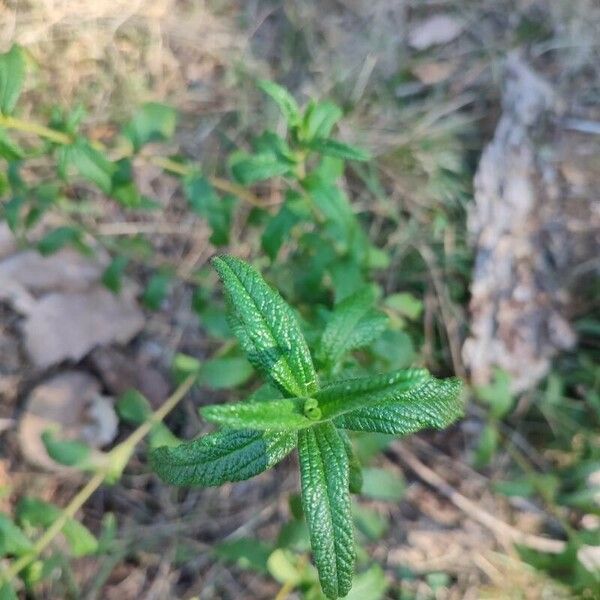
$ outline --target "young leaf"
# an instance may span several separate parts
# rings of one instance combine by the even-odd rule
[[[409,319],[414,320],[418,319],[422,312],[423,308],[423,302],[417,298],[413,294],[406,292],[389,295],[385,300],[385,304],[392,309],[398,312]]]
[[[157,103],[147,103],[142,106],[134,115],[131,121],[125,127],[123,131],[124,134],[131,142],[136,152],[146,143],[156,141],[161,141],[169,139],[173,136],[175,130],[177,119],[177,112],[171,107]]]
[[[36,498],[26,497],[19,502],[17,509],[17,513],[19,522],[34,527],[48,528],[59,518],[62,512],[61,509],[54,505]],[[74,557],[80,557],[92,554],[95,552],[98,546],[98,542],[94,535],[83,525],[75,519],[69,518],[63,527],[62,532],[67,542]]]
[[[324,363],[334,366],[343,356],[348,351],[367,345],[381,334],[387,325],[387,316],[371,310],[375,297],[373,288],[365,287],[342,301],[335,308],[321,339],[320,356]]]
[[[281,398],[283,399],[266,400],[258,402],[246,402],[211,405],[200,408],[200,414],[207,420],[219,424],[224,427],[236,429],[246,428],[260,430],[272,430],[291,431],[312,426],[316,422],[304,414],[307,399],[301,398]]]
[[[117,295],[121,290],[122,286],[122,277],[129,260],[127,257],[120,255],[114,258],[104,271],[102,277],[102,282],[106,288],[107,288]]]
[[[305,201],[300,195],[294,192],[289,192],[285,201],[276,215],[269,220],[264,230],[261,240],[263,248],[272,261],[275,259],[286,238],[294,226],[309,215],[309,211]]]
[[[200,174],[196,173],[188,176],[184,179],[184,192],[189,204],[194,212],[207,220],[212,230],[212,234],[210,240],[214,245],[223,245],[228,243],[233,204],[231,196],[221,200],[208,180]]]
[[[89,142],[83,138],[78,138],[73,144],[60,147],[57,151],[59,164],[59,168],[63,176],[67,176],[71,165],[85,179],[97,185],[106,194],[110,193],[112,186],[112,176],[118,168],[99,151],[91,146]]]
[[[273,551],[273,547],[257,539],[245,538],[241,538],[222,542],[214,546],[214,554],[218,557],[224,560],[235,563],[238,568],[247,569],[257,572],[268,573],[267,564],[268,559]]]
[[[18,526],[4,513],[0,513],[0,558],[7,555],[18,556],[25,554],[31,550],[32,544]]]
[[[283,87],[271,81],[265,80],[258,81],[258,87],[275,101],[288,124],[292,126],[296,125],[300,119],[300,111],[297,103],[291,94]]]
[[[24,151],[12,140],[10,138],[7,133],[4,129],[0,129],[0,156],[8,161],[12,161],[19,160],[24,157]]]
[[[134,180],[133,167],[131,158],[121,158],[113,163],[114,167],[114,171],[112,174],[110,196],[126,208],[139,208],[143,206],[145,200],[139,191]]]
[[[146,307],[152,310],[159,310],[169,291],[169,287],[172,279],[170,274],[163,272],[156,272],[150,279],[142,295],[142,301]]]
[[[324,423],[309,429],[301,430],[298,434],[298,443],[303,507],[309,529],[314,561],[317,567],[323,591],[328,598],[335,599],[345,596],[351,588],[354,567],[355,551],[349,491],[349,471],[348,460],[343,441],[339,433],[331,423]]]
[[[178,384],[181,383],[191,376],[198,377],[202,363],[196,358],[182,353],[177,353],[172,362],[172,371],[174,379]]]
[[[152,450],[150,457],[153,468],[162,480],[173,485],[186,486],[214,486],[229,482],[245,480],[270,468],[279,462],[296,446],[297,438],[295,433],[277,432],[261,432],[249,430],[223,430],[171,448],[163,447]]]
[[[368,406],[346,413],[335,419],[335,425],[350,430],[406,435],[424,428],[432,428],[441,429],[447,427],[463,414],[463,406],[460,399],[461,383],[459,379],[450,379],[440,380],[430,377],[426,380],[417,381],[416,385],[383,387],[372,392],[381,402],[373,403],[367,400]]]
[[[57,439],[52,431],[48,430],[43,433],[41,437],[48,454],[52,459],[62,465],[83,468],[88,467],[91,450],[85,443],[75,440],[61,440]]]
[[[83,244],[82,239],[82,233],[78,228],[67,226],[61,226],[51,231],[38,241],[37,246],[38,251],[44,256],[47,256],[56,252],[67,245],[73,245],[79,247]]]
[[[334,125],[340,120],[343,115],[341,108],[332,102],[317,102],[311,101],[305,111],[303,119],[302,132],[304,139],[309,140],[316,138],[326,138],[330,135]]]
[[[124,421],[136,425],[140,425],[151,417],[152,413],[152,409],[150,403],[141,393],[136,390],[127,390],[119,399],[116,406],[119,417]],[[177,446],[183,442],[173,434],[164,423],[160,422],[152,426],[149,435],[149,444],[150,448],[157,448],[163,446]]]
[[[358,531],[369,540],[375,541],[382,538],[385,534],[389,527],[389,521],[385,516],[374,510],[363,506],[355,502],[352,507],[353,519]]]
[[[381,375],[363,377],[336,381],[322,387],[315,396],[318,401],[324,419],[332,418],[348,412],[402,399],[409,390],[417,389],[432,377],[426,369],[408,369]]]
[[[406,483],[400,474],[391,473],[384,469],[376,468],[368,468],[363,470],[363,481],[362,494],[367,497],[378,500],[393,502],[397,502],[402,498],[406,491]]]
[[[137,390],[131,389],[124,392],[119,398],[116,404],[117,413],[121,419],[131,424],[138,425],[142,423],[150,417],[152,413],[152,409],[148,400]]]
[[[198,372],[198,381],[199,385],[204,385],[213,389],[228,389],[237,387],[243,384],[252,376],[253,372],[252,367],[246,359],[242,357],[223,357],[208,360],[202,363]]]
[[[291,166],[289,162],[284,160],[273,153],[268,153],[248,154],[244,152],[236,152],[231,155],[229,162],[232,174],[238,183],[244,185],[248,185],[274,177],[287,174],[290,170]]]
[[[268,375],[280,389],[291,396],[304,397],[311,396],[317,389],[317,377],[309,350],[293,311],[280,295],[267,284],[256,270],[239,259],[229,256],[213,258],[213,264],[224,285],[229,306],[231,328],[254,366]]]
[[[308,148],[323,155],[330,156],[347,160],[366,161],[371,160],[371,155],[366,151],[360,148],[327,138],[316,138],[307,143]]]
[[[345,600],[382,600],[387,597],[386,592],[389,586],[386,580],[384,570],[377,564],[371,567],[366,571],[356,576],[353,582],[353,587]]]
[[[339,187],[312,174],[303,181],[303,185],[312,198],[316,207],[323,215],[327,221],[327,229],[332,238],[336,240],[336,245],[340,252],[356,251],[363,243],[364,234],[361,229],[353,212],[348,198]],[[341,271],[344,278],[349,279],[347,267]],[[356,265],[356,261],[352,260],[350,266]]]
[[[14,110],[20,95],[25,76],[25,59],[23,51],[18,45],[13,45],[9,51],[0,55],[0,113],[6,115],[10,115]]]

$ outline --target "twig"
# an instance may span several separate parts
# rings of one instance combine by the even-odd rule
[[[389,449],[394,455],[424,481],[436,489],[456,506],[470,517],[489,529],[500,538],[507,539],[512,542],[524,545],[541,552],[556,554],[562,553],[566,547],[566,542],[526,533],[500,520],[484,510],[471,500],[459,492],[438,474],[424,464],[409,450],[404,446],[398,446]]]
[[[0,585],[11,582],[21,571],[34,561],[62,530],[68,520],[74,517],[77,512],[100,486],[110,474],[114,473],[115,466],[124,467],[128,461],[135,447],[148,433],[152,427],[163,420],[185,396],[194,383],[195,377],[187,378],[151,417],[131,433],[129,437],[116,447],[108,454],[106,463],[73,498],[61,514],[35,543],[31,551],[12,563],[6,571],[0,575]]]

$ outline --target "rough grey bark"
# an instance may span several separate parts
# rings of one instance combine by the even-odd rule
[[[476,259],[471,288],[472,296],[470,305],[471,333],[463,347],[463,357],[475,384],[483,384],[489,381],[496,366],[510,373],[514,391],[521,391],[532,386],[547,373],[552,359],[558,352],[573,347],[576,341],[575,333],[567,318],[573,290],[573,270],[594,253],[593,244],[581,242],[584,237],[593,240],[600,228],[598,211],[594,211],[592,198],[574,198],[572,186],[565,182],[561,164],[565,133],[557,125],[565,106],[548,83],[515,54],[509,57],[506,64],[501,117],[492,140],[483,152],[475,179],[475,196],[468,223],[476,253]]]

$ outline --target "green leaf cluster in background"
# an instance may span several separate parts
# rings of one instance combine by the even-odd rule
[[[153,467],[163,480],[173,484],[211,486],[246,479],[274,466],[296,447],[299,454],[303,510],[308,528],[313,557],[323,591],[328,598],[342,598],[350,592],[354,575],[355,545],[349,488],[360,489],[360,468],[344,429],[405,435],[425,427],[445,428],[461,415],[460,384],[456,379],[436,380],[424,369],[398,371],[384,375],[344,378],[324,384],[320,382],[309,348],[294,311],[253,267],[232,256],[221,256],[212,261],[223,283],[229,310],[230,326],[252,364],[271,384],[271,397],[250,398],[244,402],[202,407],[201,415],[223,427],[219,431],[176,446],[156,448],[151,455]],[[373,310],[374,296],[368,288],[340,302],[331,315],[317,348],[320,360],[332,373],[348,352],[371,341],[373,330],[384,317]],[[383,486],[387,498],[394,498],[402,489]],[[368,486],[375,475],[369,471]]]

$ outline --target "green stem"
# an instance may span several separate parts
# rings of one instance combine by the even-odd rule
[[[4,116],[0,115],[0,127],[4,127],[8,129],[12,129],[24,132],[31,133],[59,144],[65,145],[73,142],[72,138],[67,134],[36,123],[9,116]]]
[[[183,398],[192,386],[195,378],[190,376],[182,383],[160,408],[156,411],[125,440],[111,451],[108,456],[107,466],[98,471],[88,482],[73,498],[61,514],[35,543],[31,551],[12,563],[9,567],[0,577],[0,585],[11,582],[21,571],[34,561],[62,530],[68,520],[74,517],[77,512],[115,469],[114,461],[125,461],[120,467],[124,467],[135,447],[147,434],[153,426],[162,421],[175,407]]]
[[[65,133],[34,122],[24,120],[14,117],[0,115],[0,127],[31,133],[59,144],[66,145],[73,143],[73,138]],[[216,188],[226,193],[230,193],[255,206],[263,206],[260,198],[242,186],[218,177],[208,177],[210,183]],[[169,172],[183,177],[193,172],[193,167],[167,158],[156,156],[148,156],[147,161]],[[106,147],[101,142],[95,141],[92,146],[101,151],[105,151]],[[123,154],[122,159],[131,156],[130,152]]]

